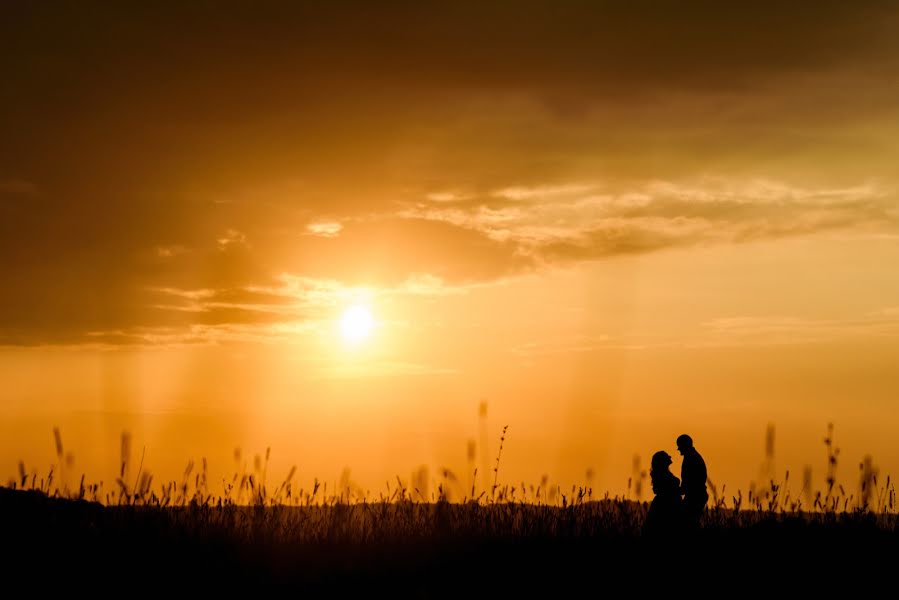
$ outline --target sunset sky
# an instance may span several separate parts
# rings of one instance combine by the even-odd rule
[[[233,472],[235,446],[249,456],[271,447],[274,479],[296,463],[299,479],[336,481],[345,465],[358,485],[374,491],[426,464],[434,477],[445,466],[467,481],[469,440],[482,449],[478,405],[486,401],[490,461],[508,424],[499,481],[577,483],[622,493],[638,454],[645,469],[655,450],[674,451],[677,434],[691,433],[715,483],[744,489],[761,477],[766,425],[776,425],[777,472],[812,466],[816,487],[824,482],[826,424],[833,421],[841,454],[840,478],[850,489],[865,453],[886,473],[899,474],[899,40],[899,8],[892,2],[559,2],[522,0],[515,2],[189,2],[2,2],[0,21],[0,481],[14,475],[18,459],[45,473],[56,460],[52,429],[58,425],[78,471],[108,481],[117,470],[119,433],[127,428],[157,478],[179,478],[187,460],[207,456],[214,470]]]

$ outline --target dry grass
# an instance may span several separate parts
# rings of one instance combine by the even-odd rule
[[[712,485],[713,498],[700,529],[677,538],[647,539],[641,534],[649,503],[635,499],[595,494],[589,487],[558,488],[545,479],[535,486],[500,484],[501,439],[489,494],[472,486],[469,495],[451,502],[446,490],[464,487],[448,471],[430,494],[426,473],[416,472],[408,486],[399,478],[374,498],[353,487],[346,472],[335,490],[315,481],[307,488],[297,484],[295,466],[277,484],[267,485],[269,452],[253,458],[251,473],[241,468],[214,493],[205,461],[188,463],[179,481],[156,483],[141,461],[131,468],[131,436],[122,436],[122,465],[113,487],[70,480],[72,468],[57,431],[54,437],[60,462],[43,478],[20,463],[14,492],[0,488],[0,526],[7,573],[17,573],[20,581],[40,581],[51,564],[55,582],[79,581],[86,574],[98,575],[95,585],[158,586],[161,592],[220,589],[230,596],[244,584],[257,591],[271,586],[325,593],[439,597],[581,593],[586,585],[595,589],[669,590],[694,569],[696,580],[765,593],[775,580],[785,591],[798,582],[797,593],[832,592],[838,581],[855,585],[860,573],[885,573],[896,564],[899,528],[892,481],[880,479],[870,460],[861,462],[857,495],[848,494],[835,477],[838,452],[827,436],[829,475],[825,489],[813,493],[806,476],[795,498],[789,491],[789,476],[729,497]],[[636,460],[630,495],[637,497],[641,475]]]
[[[433,492],[428,490],[427,472],[414,474],[411,490],[399,477],[376,496],[353,487],[346,472],[335,490],[315,480],[306,488],[295,482],[296,466],[278,484],[267,484],[270,449],[254,457],[252,473],[241,469],[212,489],[205,457],[199,466],[189,460],[180,480],[157,483],[144,466],[144,451],[132,476],[130,434],[123,433],[121,441],[121,468],[114,486],[86,482],[82,474],[77,485],[69,482],[73,457],[65,453],[61,433],[53,430],[58,461],[44,478],[20,462],[17,479],[9,481],[9,488],[36,492],[49,498],[95,502],[113,508],[166,509],[167,517],[180,526],[228,531],[236,540],[261,536],[271,540],[290,541],[409,539],[448,535],[538,537],[578,537],[639,536],[649,503],[633,498],[631,487],[641,484],[638,459],[627,496],[595,495],[592,487],[548,488],[546,477],[538,486],[499,484],[500,462],[507,429],[503,429],[493,471],[493,484],[488,494],[472,487],[468,496],[450,490],[463,490],[454,474],[447,470]],[[812,491],[807,473],[801,489],[795,495],[789,490],[790,473],[743,493],[728,495],[709,481],[712,500],[702,525],[708,529],[741,529],[767,524],[799,521],[809,526],[864,521],[889,532],[897,529],[896,491],[890,478],[881,479],[869,458],[860,465],[859,494],[850,494],[834,479],[840,450],[834,447],[832,425],[824,442],[827,450],[828,472],[824,490]],[[242,463],[242,452],[235,450],[236,463]]]

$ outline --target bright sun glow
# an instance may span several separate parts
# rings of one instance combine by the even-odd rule
[[[374,320],[368,308],[361,305],[354,305],[347,309],[343,314],[340,321],[340,327],[343,338],[347,341],[354,343],[362,340],[369,336],[374,325]]]

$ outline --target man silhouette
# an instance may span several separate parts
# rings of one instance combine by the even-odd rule
[[[679,453],[683,456],[681,475],[681,493],[684,497],[683,510],[685,525],[689,528],[697,528],[709,498],[706,488],[707,472],[705,462],[693,445],[693,439],[684,433],[678,437],[676,442]]]

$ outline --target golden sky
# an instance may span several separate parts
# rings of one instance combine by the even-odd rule
[[[116,469],[119,432],[128,428],[159,478],[178,477],[188,459],[206,456],[223,471],[232,469],[235,446],[251,455],[271,446],[277,470],[297,463],[301,477],[334,480],[346,465],[360,486],[374,490],[422,465],[466,475],[468,440],[480,441],[478,403],[487,401],[491,458],[503,424],[510,426],[500,474],[509,481],[581,483],[592,468],[594,486],[620,493],[632,471],[632,456],[673,449],[677,434],[691,432],[715,482],[744,488],[760,477],[766,424],[777,426],[777,470],[809,466],[823,480],[826,423],[835,422],[843,482],[855,484],[857,463],[869,452],[882,471],[899,473],[899,410],[899,37],[899,11],[893,3],[594,2],[425,3],[155,2],[145,6],[84,2],[6,2],[0,12],[0,477],[14,474],[18,460],[44,471],[55,461],[51,427],[58,425],[79,469],[107,480]],[[341,335],[341,315],[357,305],[374,319],[370,334],[354,342]]]

